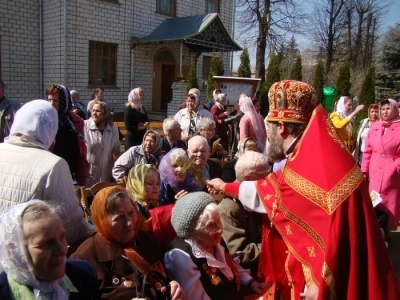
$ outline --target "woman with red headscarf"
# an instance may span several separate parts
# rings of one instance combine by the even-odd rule
[[[389,218],[388,225],[388,229],[397,228],[400,218],[400,124],[400,118],[396,101],[392,99],[388,99],[380,101],[380,106],[379,113],[380,121],[375,122],[371,127],[367,135],[366,144],[361,169],[369,183],[369,192],[375,191],[379,193],[382,201],[377,207],[387,213]]]

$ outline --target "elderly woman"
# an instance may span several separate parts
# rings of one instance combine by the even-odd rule
[[[379,105],[375,104],[370,104],[369,108],[368,109],[368,118],[363,119],[360,123],[360,125],[356,141],[356,144],[353,153],[353,155],[358,164],[361,165],[362,161],[363,154],[365,147],[366,138],[370,128],[374,122],[378,120],[379,110]]]
[[[199,135],[200,135],[207,139],[209,146],[211,150],[210,158],[215,160],[216,162],[220,163],[220,161],[228,156],[228,153],[220,143],[215,147],[214,146],[215,141],[219,139],[219,136],[215,134],[216,129],[216,125],[214,121],[210,119],[206,118],[200,121],[199,126]]]
[[[377,207],[388,214],[388,228],[393,229],[397,228],[400,218],[400,130],[400,117],[398,113],[396,100],[388,99],[380,102],[380,110],[379,112],[380,120],[373,123],[368,133],[362,162],[361,169],[367,179],[369,179],[369,192],[375,191],[380,194],[382,201]]]
[[[228,129],[227,123],[225,121],[230,114],[229,112],[225,110],[225,105],[227,101],[226,95],[222,93],[221,93],[216,96],[215,103],[212,107],[210,111],[214,119],[216,126],[215,131],[218,136],[221,140],[220,139],[220,143],[225,150],[229,149],[228,148],[228,137],[227,133]]]
[[[72,111],[82,118],[84,120],[88,119],[86,107],[84,105],[80,100],[79,102],[79,93],[75,90],[71,90],[70,92],[72,103],[73,110]]]
[[[160,175],[157,168],[151,164],[142,164],[138,165],[135,165],[130,171],[127,179],[126,188],[136,202],[137,207],[139,211],[146,219],[150,218],[149,210],[156,207],[160,206],[159,198],[160,194]]]
[[[337,130],[348,150],[351,152],[353,151],[353,130],[351,121],[364,107],[364,105],[358,105],[352,113],[352,99],[347,96],[341,96],[337,104],[336,111],[331,113],[330,118],[334,126]]]
[[[119,157],[115,163],[112,171],[113,177],[116,181],[120,181],[123,177],[128,175],[130,169],[134,166],[140,164],[153,164],[157,166],[159,163],[159,157],[162,145],[162,141],[160,136],[155,130],[149,130],[145,133],[142,144],[138,146],[134,146],[130,148]]]
[[[265,284],[257,283],[244,269],[239,266],[238,261],[234,261],[228,251],[220,244],[223,230],[218,207],[209,194],[202,192],[196,192],[183,196],[173,207],[171,222],[178,236],[170,243],[169,250],[164,256],[164,260],[169,276],[179,282],[190,299],[231,299],[242,299],[241,293],[246,286],[255,293],[260,293],[266,288]]]
[[[127,151],[130,147],[140,145],[143,139],[145,133],[149,125],[149,119],[145,110],[143,106],[144,98],[144,90],[140,88],[136,88],[132,89],[128,96],[128,100],[124,114],[124,118],[125,126],[127,130],[125,137],[125,148]]]
[[[93,104],[95,100],[105,102],[104,99],[104,89],[102,88],[97,88],[93,91],[91,99],[93,99],[88,102],[87,108],[88,116],[89,117],[91,116],[91,112],[93,105]]]
[[[110,111],[108,105],[104,102],[95,100],[93,104],[91,115],[91,118],[85,121],[85,138],[87,145],[87,158],[90,168],[90,177],[87,184],[89,187],[96,183],[103,181],[111,181],[112,177],[112,171],[115,161],[120,153],[120,146],[118,129],[116,125],[114,125],[110,119]]]
[[[170,290],[168,288],[168,281],[164,274],[164,268],[161,262],[162,255],[151,235],[141,229],[145,220],[138,212],[136,207],[128,192],[123,187],[113,186],[102,190],[95,195],[91,209],[93,220],[98,233],[86,240],[71,257],[91,261],[97,272],[99,293],[102,299],[130,299],[134,298],[159,299],[166,299],[168,292],[173,299],[185,299],[184,293],[177,282],[169,282]],[[146,281],[146,288],[143,295],[142,290],[142,283],[146,274],[150,274]],[[159,276],[155,276],[149,271],[157,271]]]
[[[52,106],[57,110],[59,123],[58,125],[58,129],[53,146],[50,149],[53,153],[67,161],[73,181],[74,179],[78,185],[83,186],[85,185],[89,177],[89,165],[87,159],[87,149],[84,138],[84,121],[79,116],[72,112],[72,103],[71,96],[67,88],[59,84],[51,84],[46,90],[47,99]]]
[[[196,181],[191,174],[187,172],[180,174],[182,167],[185,162],[189,160],[188,156],[185,150],[178,148],[172,150],[165,155],[162,159],[159,166],[159,170],[161,179],[161,183],[160,202],[167,204],[172,204],[181,197],[187,193],[197,191],[198,189]]]
[[[198,128],[199,122],[204,118],[208,118],[213,120],[213,118],[209,111],[203,109],[199,109],[200,103],[200,99],[198,95],[194,93],[188,93],[186,103],[186,107],[177,112],[174,117],[179,123],[181,127],[182,131],[182,140],[187,142],[189,138],[197,134],[199,129]]]
[[[0,275],[0,299],[6,300],[17,299],[98,299],[94,296],[96,289],[96,274],[89,262],[66,260],[66,256],[68,248],[64,227],[59,217],[49,205],[42,201],[36,200],[31,201],[10,207],[0,215],[0,225],[3,229],[0,233],[0,263],[3,267],[5,272]]]
[[[244,114],[240,121],[239,125],[240,131],[240,141],[250,137],[256,140],[258,144],[262,151],[264,151],[264,147],[267,139],[266,131],[263,117],[258,113],[256,111],[251,99],[249,97],[245,97],[239,103],[240,109]]]

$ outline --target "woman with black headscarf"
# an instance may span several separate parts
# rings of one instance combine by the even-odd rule
[[[72,112],[72,101],[68,89],[61,85],[57,84],[52,84],[46,89],[46,93],[49,103],[57,110],[59,120],[58,129],[53,146],[50,149],[53,153],[65,159],[68,164],[72,178],[79,186],[84,186],[89,176],[89,167],[86,156],[87,150],[84,138],[84,122],[79,116]]]

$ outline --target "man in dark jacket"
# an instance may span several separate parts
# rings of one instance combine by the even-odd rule
[[[8,136],[10,131],[11,126],[14,120],[14,117],[16,112],[21,106],[19,103],[13,100],[9,99],[5,97],[5,86],[4,82],[0,80],[0,143],[4,142],[4,138]]]

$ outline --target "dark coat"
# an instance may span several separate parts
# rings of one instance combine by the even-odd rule
[[[167,153],[172,149],[179,148],[181,148],[185,150],[187,149],[187,147],[186,143],[182,140],[177,140],[171,148],[171,146],[166,136],[163,136],[162,139],[161,155],[165,155]]]
[[[146,112],[143,107],[144,113],[138,111],[138,110],[134,109],[130,106],[127,106],[124,113],[124,119],[125,125],[127,132],[125,136],[125,148],[127,151],[130,147],[135,146],[142,144],[144,135],[147,129],[141,130],[138,129],[139,123],[143,123],[150,122]]]
[[[89,238],[78,248],[76,252],[71,255],[72,258],[89,260],[93,265],[97,272],[97,283],[99,296],[102,299],[131,299],[136,297],[136,288],[135,284],[138,280],[138,273],[136,268],[127,259],[123,258],[117,248],[105,242],[98,234]],[[136,250],[151,266],[162,260],[162,255],[153,239],[151,235],[140,230],[135,240],[136,244]],[[125,280],[131,280],[134,284],[129,287],[124,285]]]
[[[81,300],[100,299],[96,294],[97,288],[96,271],[90,262],[84,260],[80,260],[68,259],[66,265],[66,274],[73,284],[80,293],[70,293],[69,299],[74,300]],[[7,274],[4,272],[0,274],[0,299],[5,300],[11,300],[10,290],[8,282]]]
[[[227,133],[228,129],[228,125],[225,121],[220,124],[218,121],[222,121],[226,119],[227,117],[224,113],[225,111],[217,106],[218,105],[214,104],[211,109],[210,111],[213,116],[216,126],[216,135],[218,135],[221,140],[220,139],[220,144],[223,146],[224,150],[229,150],[228,143],[228,137]]]

